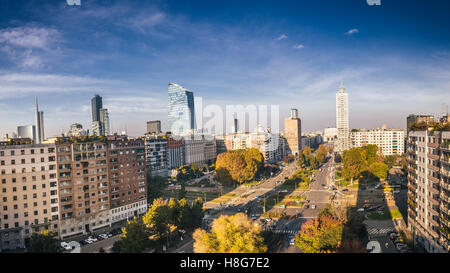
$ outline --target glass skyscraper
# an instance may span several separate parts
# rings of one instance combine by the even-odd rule
[[[175,83],[169,83],[168,90],[168,131],[172,132],[172,134],[177,135],[183,134],[192,129],[195,129],[195,113],[193,92]]]

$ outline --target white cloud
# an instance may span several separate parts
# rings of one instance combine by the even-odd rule
[[[280,35],[278,38],[274,39],[278,41],[288,38],[287,37],[287,35],[285,34]]]
[[[16,97],[20,95],[42,93],[78,92],[91,91],[100,90],[106,90],[117,84],[122,83],[118,80],[100,79],[89,77],[70,75],[46,74],[20,73],[0,73],[0,82],[3,82],[0,86],[0,98],[12,97]]]
[[[39,68],[44,64],[45,56],[43,55],[54,55],[57,51],[56,49],[61,40],[59,31],[53,28],[37,27],[18,27],[14,28],[0,29],[0,51],[4,52],[10,59],[16,62],[19,66],[27,68],[32,67]]]
[[[296,45],[293,47],[296,49],[300,49],[304,48],[304,45],[300,44]]]
[[[355,28],[353,29],[351,29],[344,34],[351,35],[352,35],[359,32],[359,30]]]
[[[6,44],[17,47],[28,48],[37,48],[47,50],[54,43],[58,41],[60,34],[56,29],[40,27],[19,27],[15,28],[11,28],[0,30],[0,43]]]

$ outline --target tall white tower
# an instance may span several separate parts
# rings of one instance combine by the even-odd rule
[[[336,94],[336,125],[338,132],[338,137],[335,148],[335,152],[339,152],[340,153],[350,148],[349,124],[348,103],[348,93],[346,93],[343,84],[341,83],[339,90]]]

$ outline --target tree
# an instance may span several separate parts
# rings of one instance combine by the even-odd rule
[[[295,244],[305,253],[335,252],[340,246],[342,237],[343,229],[343,223],[340,221],[326,214],[322,214],[319,218],[311,219],[302,225],[301,231],[297,235],[295,238]]]
[[[327,151],[325,147],[325,145],[321,144],[323,145],[320,145],[316,152],[316,154],[315,156],[317,160],[319,163],[323,163],[324,162],[327,155]]]
[[[369,167],[369,171],[374,175],[380,179],[383,179],[387,177],[387,174],[389,170],[389,168],[386,164],[377,162],[373,162]]]
[[[356,147],[351,149],[344,152],[342,174],[345,179],[349,179],[351,180],[351,184],[353,184],[353,180],[358,177],[361,173],[365,164],[361,148]]]
[[[161,198],[157,198],[159,199],[155,199],[151,207],[148,211],[143,217],[143,222],[152,234],[156,234],[160,238],[161,238],[169,233],[170,225],[169,213],[169,209],[166,202]]]
[[[201,226],[203,217],[203,201],[202,199],[198,197],[195,201],[191,208],[191,221],[192,223],[190,227],[195,228]]]
[[[115,243],[112,250],[113,252],[124,253],[140,253],[144,251],[148,247],[150,242],[149,237],[149,233],[142,219],[143,218],[139,218],[135,217],[132,220],[128,221],[122,229],[123,233],[120,236],[120,240]]]
[[[29,249],[28,247],[29,252],[38,253],[53,253],[57,252],[58,242],[56,238],[56,234],[52,231],[49,230],[45,230],[40,233],[33,233],[31,237],[30,244]]]
[[[194,253],[263,253],[267,251],[267,246],[264,245],[264,240],[261,234],[261,227],[254,224],[244,213],[240,213],[230,216],[222,216],[213,221],[211,232],[208,232],[202,229],[198,229],[193,233],[194,243]]]
[[[373,144],[370,144],[365,146],[364,145],[363,149],[365,152],[365,159],[367,162],[367,166],[371,165],[372,163],[376,162],[378,149],[377,145]]]
[[[182,229],[188,229],[194,226],[194,218],[192,214],[192,210],[187,201],[184,197],[183,199],[182,199],[178,201],[179,215],[179,219],[178,226]]]
[[[395,165],[397,160],[397,156],[395,155],[389,155],[384,158],[384,163],[390,168]]]
[[[156,176],[152,177],[150,168],[146,168],[146,172],[147,190],[147,201],[148,203],[152,203],[154,199],[155,199],[162,196],[162,191],[167,181],[167,178],[159,176]]]
[[[234,182],[242,183],[253,180],[257,172],[262,168],[263,158],[261,154],[257,149],[252,148],[245,150],[235,150],[223,153],[218,155],[216,162],[216,169],[218,180],[223,184],[230,185]]]
[[[185,180],[181,180],[180,185],[181,183],[180,191],[178,193],[178,198],[179,200],[185,198],[187,194],[186,188],[185,185]]]

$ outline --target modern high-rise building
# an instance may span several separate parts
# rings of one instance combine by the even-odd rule
[[[298,155],[302,149],[301,138],[301,121],[299,117],[298,119],[298,110],[296,109],[291,109],[291,115],[290,117],[285,119],[284,122],[284,133],[283,135],[287,142],[288,146],[288,153],[295,155]]]
[[[168,131],[175,135],[179,135],[190,131],[196,128],[195,123],[195,113],[193,92],[175,83],[169,83],[168,90]]]
[[[407,153],[408,157],[408,228],[413,233],[414,243],[421,246],[428,252],[450,252],[450,131],[437,131],[427,130],[417,131],[413,128],[408,135]]]
[[[102,135],[108,136],[106,135],[110,135],[110,122],[109,117],[108,110],[104,108],[103,108],[101,109],[100,110],[100,120],[102,124],[102,130],[103,128]]]
[[[362,147],[371,144],[377,145],[379,152],[385,156],[392,155],[402,155],[404,152],[404,142],[405,134],[403,130],[399,129],[395,129],[377,128],[379,129],[368,130],[364,129],[354,130],[350,131],[352,147]]]
[[[350,148],[349,122],[348,92],[347,94],[342,83],[341,84],[339,90],[336,94],[336,125],[338,132],[337,140],[335,144],[335,148],[334,151],[340,153]]]
[[[147,133],[154,134],[160,134],[161,132],[161,121],[159,120],[155,120],[153,121],[148,121],[147,124]]]
[[[102,98],[100,95],[96,94],[95,95],[91,100],[92,117],[92,121],[100,121],[100,109],[104,108],[103,107]]]
[[[101,136],[105,136],[110,135],[110,123],[108,111],[106,108],[103,108],[102,98],[100,95],[96,94],[91,100],[92,112],[92,123],[91,127],[93,136],[94,135]]]
[[[34,143],[36,143],[36,126],[34,125],[25,125],[23,126],[18,126],[17,129],[17,137],[20,138],[27,138],[33,140]]]
[[[43,111],[39,111],[37,97],[35,97],[36,113],[36,139],[35,143],[38,144],[42,143],[43,142],[45,138],[44,133],[44,122]]]

